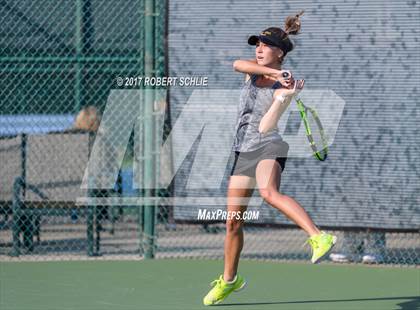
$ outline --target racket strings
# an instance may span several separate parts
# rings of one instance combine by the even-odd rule
[[[314,156],[319,160],[324,161],[327,157],[328,147],[328,142],[321,122],[318,116],[316,111],[312,108],[304,105],[300,99],[296,99],[299,109],[305,128],[308,140]]]

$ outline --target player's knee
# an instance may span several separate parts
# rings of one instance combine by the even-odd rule
[[[275,189],[271,188],[263,188],[259,189],[260,196],[266,201],[268,202],[272,201],[273,198],[276,193],[278,193],[279,192]]]
[[[227,233],[230,233],[235,234],[239,233],[242,228],[243,222],[242,220],[236,219],[228,219],[226,222],[226,227]]]

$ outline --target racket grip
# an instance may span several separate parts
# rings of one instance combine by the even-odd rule
[[[286,71],[282,73],[282,77],[286,79],[290,77],[290,73]]]

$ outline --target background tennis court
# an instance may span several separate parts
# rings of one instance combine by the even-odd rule
[[[420,200],[418,87],[420,80],[419,1],[327,1],[305,0],[283,1],[215,1],[127,0],[23,1],[2,0],[0,4],[2,31],[0,38],[0,264],[0,309],[197,309],[212,280],[222,272],[223,262],[224,221],[197,221],[198,208],[223,209],[229,172],[233,158],[220,143],[222,132],[228,134],[232,124],[216,124],[210,121],[223,116],[215,103],[235,112],[243,76],[231,70],[233,60],[253,58],[255,50],[246,44],[248,36],[272,25],[281,26],[286,16],[305,9],[302,19],[302,34],[295,38],[296,48],[287,58],[284,67],[305,80],[304,102],[317,105],[320,120],[332,121],[336,101],[342,103],[327,161],[319,162],[312,157],[288,158],[280,190],[299,201],[322,229],[335,233],[340,238],[334,253],[345,255],[346,264],[328,261],[318,266],[309,265],[309,247],[301,247],[307,236],[285,217],[262,201],[258,191],[254,191],[252,210],[260,211],[260,219],[247,222],[240,270],[251,283],[246,290],[230,297],[222,308],[269,309],[417,309],[420,295]],[[157,87],[150,89],[129,83],[121,86],[119,78],[205,76],[209,82],[208,87]],[[302,126],[297,106],[291,105],[278,124],[286,141],[296,141]],[[202,185],[216,176],[221,180],[212,189]],[[161,187],[158,179],[172,177],[169,186]],[[99,169],[90,170],[89,161],[96,157]],[[190,113],[199,113],[198,122],[188,121]],[[366,256],[375,257],[370,266],[362,265]],[[86,170],[89,188],[82,187]],[[103,186],[102,179],[112,180],[111,186]],[[182,134],[168,139],[174,131]],[[159,197],[150,202],[146,197]]]

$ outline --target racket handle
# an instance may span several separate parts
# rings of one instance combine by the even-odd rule
[[[286,71],[282,73],[282,77],[286,79],[290,77],[290,73]]]

